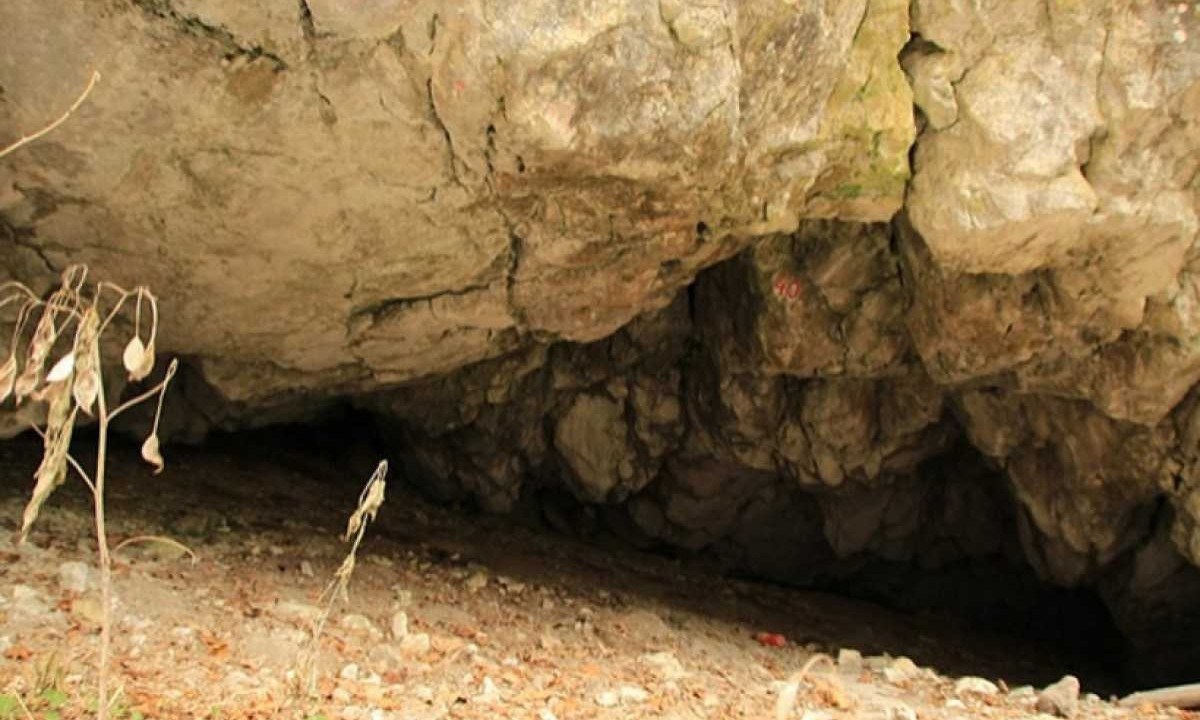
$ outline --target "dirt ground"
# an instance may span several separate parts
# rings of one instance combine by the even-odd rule
[[[139,541],[117,552],[114,682],[122,687],[118,718],[342,718],[422,720],[436,718],[774,718],[787,680],[820,651],[840,660],[836,668],[819,662],[800,685],[790,718],[1022,718],[1038,716],[1038,687],[1074,669],[1052,648],[973,631],[946,619],[905,615],[846,599],[718,577],[691,563],[517,526],[509,520],[435,507],[406,491],[399,476],[390,477],[387,498],[359,553],[348,604],[337,604],[321,640],[316,698],[293,692],[297,663],[321,609],[317,600],[347,551],[339,536],[375,461],[358,451],[351,460],[308,456],[293,446],[248,445],[167,450],[168,470],[156,477],[136,462],[136,447],[116,447],[109,501],[111,543],[142,535],[168,535],[194,551],[196,562],[173,544]],[[26,546],[0,545],[0,719],[85,717],[94,696],[99,614],[90,508],[81,483],[73,481],[51,499]],[[0,442],[0,531],[15,532],[41,447],[35,441]],[[1083,688],[1075,718],[1200,717],[1173,709],[1117,707]]]

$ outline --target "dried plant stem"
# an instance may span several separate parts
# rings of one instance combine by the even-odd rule
[[[810,657],[800,669],[790,677],[779,694],[775,710],[776,720],[785,720],[792,715],[800,685],[811,669],[819,662],[825,662],[832,668],[836,669],[836,664],[828,654],[818,653]]]
[[[145,345],[136,333],[127,345],[121,361],[132,383],[148,378],[155,365],[154,341],[157,330],[157,301],[147,288],[140,286],[128,291],[111,283],[99,282],[91,293],[86,292],[87,267],[75,264],[62,273],[61,286],[44,300],[20,283],[0,283],[0,308],[19,301],[9,358],[0,367],[0,403],[12,395],[18,403],[28,398],[48,404],[45,427],[34,427],[44,441],[43,461],[35,474],[36,484],[24,514],[18,542],[24,542],[48,496],[65,481],[71,467],[92,492],[101,603],[101,611],[96,718],[107,720],[123,690],[110,691],[114,604],[112,556],[106,525],[106,491],[108,446],[112,421],[123,412],[157,396],[152,434],[143,442],[142,457],[159,471],[164,467],[157,434],[163,408],[163,396],[179,365],[173,359],[161,379],[150,388],[123,402],[106,394],[99,339],[131,297],[137,298],[139,326],[142,302],[149,304],[149,343]],[[96,463],[91,476],[70,452],[72,434],[79,411],[91,416],[94,404],[97,429]],[[0,156],[48,132],[62,122],[81,104],[98,78],[98,73],[73,106],[55,123],[1,152]],[[140,536],[124,541],[117,549],[133,542],[152,540],[176,544],[195,559],[193,551],[167,538]],[[112,308],[106,311],[101,300],[113,293]],[[65,353],[55,349],[57,344],[70,344]],[[46,363],[55,358],[48,373]]]
[[[115,554],[125,547],[138,543],[158,543],[167,545],[179,549],[189,556],[192,564],[194,565],[198,562],[198,558],[196,554],[191,548],[184,544],[167,536],[151,535],[141,535],[128,538],[122,541],[112,548],[112,552]]]
[[[26,717],[30,720],[35,720],[35,717],[21,697],[20,693],[14,693],[13,695],[20,706]]]
[[[302,649],[297,659],[296,686],[299,691],[311,696],[316,694],[317,661],[320,639],[338,598],[348,601],[348,586],[356,564],[357,552],[365,534],[368,522],[374,519],[384,499],[388,462],[384,459],[378,465],[361,492],[356,509],[349,519],[346,532],[342,537],[345,542],[353,538],[350,550],[321,595],[320,600],[324,607],[321,615],[314,624],[307,646]]]
[[[93,502],[100,574],[102,614],[98,687],[97,720],[108,720],[108,684],[109,658],[111,650],[112,600],[112,578],[111,557],[107,538],[104,497],[108,438],[109,415],[101,376],[98,397],[98,442],[93,493]]]
[[[0,150],[0,159],[23,146],[51,132],[68,119],[86,99],[95,85],[100,79],[99,71],[94,71],[89,82],[82,93],[64,114],[52,123],[33,133],[22,137],[10,145]]]

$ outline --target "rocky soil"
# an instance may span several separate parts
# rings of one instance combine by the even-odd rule
[[[1118,707],[1089,692],[1112,687],[1112,677],[1092,661],[1020,638],[984,633],[943,617],[904,615],[865,603],[719,577],[695,564],[516,526],[507,521],[431,507],[396,480],[360,554],[348,604],[337,606],[321,644],[317,697],[297,697],[291,690],[298,657],[321,610],[316,600],[347,549],[337,538],[373,460],[360,453],[350,462],[313,457],[283,446],[259,445],[172,452],[168,472],[158,477],[119,458],[110,497],[113,542],[140,535],[167,534],[195,551],[195,561],[175,546],[154,542],[129,545],[116,555],[116,676],[122,687],[121,718],[188,718],[732,718],[772,718],[791,677],[817,652],[836,658],[836,668],[816,664],[798,687],[790,718],[1195,718],[1179,710]],[[5,548],[0,566],[0,699],[20,695],[36,717],[81,717],[94,679],[99,609],[88,503],[76,487],[56,495],[27,546]],[[23,440],[0,447],[0,523],[16,529],[29,469],[37,462],[37,444]],[[1084,676],[1082,692],[1072,678],[1045,693],[1037,690],[1067,671]],[[0,705],[0,718],[24,717],[11,705]]]

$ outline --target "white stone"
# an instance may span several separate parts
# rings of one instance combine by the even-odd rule
[[[979,695],[990,696],[998,694],[999,690],[998,686],[994,683],[983,678],[972,676],[961,677],[955,684],[954,689],[955,694],[961,697],[968,694],[975,694]]]
[[[906,657],[901,657],[894,660],[883,670],[883,674],[886,680],[893,684],[897,684],[909,681],[916,678],[920,675],[920,668],[915,665],[912,660]]]
[[[76,593],[83,593],[91,586],[91,568],[87,564],[77,561],[68,561],[60,564],[58,570],[59,586],[66,591]]]
[[[838,651],[837,658],[837,665],[842,672],[852,674],[856,674],[862,671],[864,665],[863,658],[860,652],[856,650],[848,648],[842,648]]]

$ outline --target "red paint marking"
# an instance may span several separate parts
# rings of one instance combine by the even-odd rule
[[[769,647],[780,648],[786,646],[787,642],[786,638],[782,634],[765,632],[760,632],[756,634],[755,638],[762,646]]]
[[[780,299],[795,300],[803,294],[803,285],[796,277],[785,274],[780,274],[773,284],[774,295]]]

